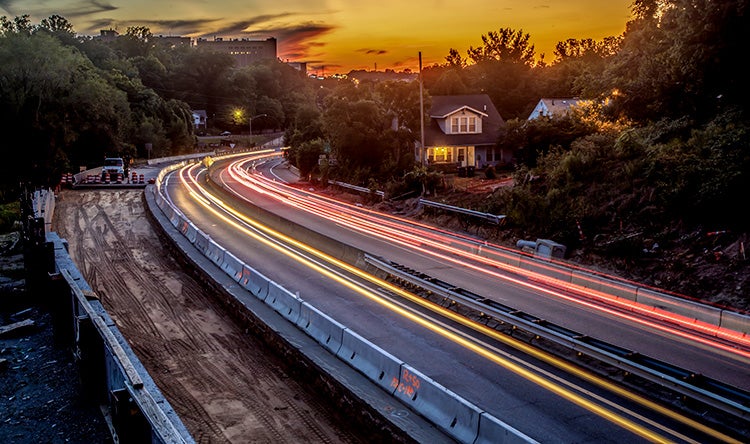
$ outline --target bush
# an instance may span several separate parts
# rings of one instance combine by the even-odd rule
[[[497,177],[495,169],[493,166],[488,166],[485,170],[485,177],[488,179],[494,179]]]
[[[14,223],[20,220],[20,202],[10,202],[12,203],[0,204],[0,233],[7,233],[14,230]]]

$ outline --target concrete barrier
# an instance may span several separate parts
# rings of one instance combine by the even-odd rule
[[[246,290],[250,291],[253,295],[264,301],[268,294],[269,284],[269,279],[254,269],[246,265],[244,265],[242,269],[242,273],[238,283],[243,286]]]
[[[238,258],[228,251],[225,250],[223,259],[220,267],[224,270],[226,274],[233,278],[237,283],[239,280],[242,275],[242,270],[244,265]]]
[[[742,338],[750,336],[750,316],[727,310],[721,311],[720,329],[717,335],[721,337],[736,339],[739,337]]]
[[[537,442],[514,428],[491,415],[485,413],[480,414],[478,434],[474,444],[533,444]]]
[[[348,328],[343,331],[342,344],[337,354],[339,358],[362,373],[389,393],[393,394],[399,385],[400,378],[403,361],[390,354]]]
[[[520,265],[522,255],[517,253],[513,253],[491,247],[483,246],[479,246],[477,253],[480,257],[484,257],[498,262],[507,265],[518,268]]]
[[[289,321],[296,324],[299,318],[301,307],[301,300],[296,296],[278,284],[269,280],[268,295],[264,300],[266,304],[270,306]]]
[[[559,266],[550,262],[539,260],[534,260],[527,257],[520,258],[520,268],[522,269],[536,274],[537,275],[529,278],[531,279],[544,282],[557,281],[563,284],[570,284],[572,277],[572,273],[571,269]]]
[[[185,237],[191,242],[189,243],[195,244],[198,230],[196,226],[191,222],[190,221],[186,234],[185,232]]]
[[[571,281],[572,284],[589,290],[600,293],[604,296],[612,296],[618,298],[625,299],[629,301],[636,301],[639,287],[626,283],[612,280],[583,271],[573,269]]]
[[[180,213],[179,213],[173,208],[172,207],[172,211],[169,217],[170,221],[173,226],[173,227],[178,228],[182,220]]]
[[[180,220],[177,227],[176,227],[183,235],[187,237],[188,230],[191,224],[189,220],[184,217],[180,217]]]
[[[332,318],[308,303],[303,301],[301,304],[300,314],[296,324],[301,329],[325,348],[335,354],[340,350],[343,339],[343,333],[346,327]]]
[[[479,428],[479,419],[482,412],[477,407],[410,366],[404,364],[401,368],[401,374],[399,384],[393,395],[398,398],[435,424],[440,429],[450,436],[462,443],[472,443],[477,439]]]
[[[675,298],[655,291],[643,288],[638,288],[636,302],[640,305],[645,305],[653,308],[652,313],[659,313],[663,317],[672,319],[673,315],[695,322],[709,324],[711,333],[715,332],[721,322],[721,310],[717,308],[703,304],[699,304],[689,300]]]
[[[221,268],[223,262],[225,250],[214,241],[209,239],[209,243],[205,253],[205,256],[211,260],[215,264]]]
[[[209,236],[201,231],[198,231],[196,235],[195,241],[193,242],[195,246],[201,253],[205,255],[209,244],[210,240]]]

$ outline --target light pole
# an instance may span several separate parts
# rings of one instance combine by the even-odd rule
[[[248,119],[250,135],[251,138],[252,136],[252,120],[259,117],[266,116],[268,115],[266,114],[258,114],[260,115],[253,116],[249,116]]]

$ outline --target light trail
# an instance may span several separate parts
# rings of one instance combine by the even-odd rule
[[[602,406],[598,405],[559,385],[538,375],[490,350],[473,339],[462,336],[451,330],[437,325],[425,318],[375,293],[321,264],[286,247],[282,247],[280,242],[310,254],[334,266],[375,284],[428,309],[494,339],[512,346],[528,354],[615,393],[726,442],[737,442],[731,438],[611,384],[607,381],[583,371],[553,356],[529,346],[522,342],[477,323],[401,289],[280,233],[236,211],[211,194],[199,184],[193,171],[198,166],[188,166],[179,172],[191,198],[199,194],[205,197],[195,201],[223,221],[256,240],[300,262],[359,294],[420,325],[527,379],[572,402],[652,442],[669,442],[666,438]],[[678,433],[630,411],[626,413],[687,442],[693,442]],[[617,409],[624,410],[621,406],[613,405]],[[585,391],[579,387],[575,388],[579,391]],[[227,217],[223,213],[229,214],[232,218]],[[242,221],[242,225],[234,220]],[[246,225],[254,228],[249,230]]]
[[[615,298],[604,292],[592,290],[545,276],[478,255],[467,250],[477,249],[477,241],[469,242],[464,239],[471,239],[460,235],[458,242],[453,235],[439,234],[448,232],[393,216],[358,207],[322,196],[302,191],[288,185],[270,180],[261,175],[249,173],[243,166],[248,159],[239,159],[226,168],[231,178],[248,189],[356,231],[385,240],[439,259],[539,292],[580,305],[674,336],[750,360],[750,339],[740,334],[731,337],[733,344],[715,341],[718,327],[686,317],[660,310],[655,318],[654,308],[620,298]],[[496,268],[562,289],[571,293],[605,303],[613,308],[550,289],[492,270]],[[231,192],[245,200],[243,195],[230,187]],[[729,340],[727,330],[722,330],[722,338]],[[536,261],[534,267],[547,267]],[[462,248],[452,246],[457,242]],[[484,266],[476,266],[477,262]]]

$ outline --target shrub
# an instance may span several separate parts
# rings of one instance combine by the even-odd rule
[[[20,202],[9,202],[11,203],[0,204],[0,233],[5,233],[13,231],[15,222],[20,220]]]

